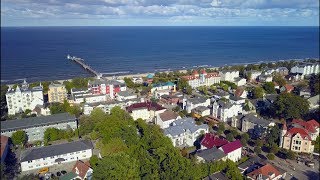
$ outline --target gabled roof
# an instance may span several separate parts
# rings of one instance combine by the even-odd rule
[[[74,166],[72,170],[72,172],[73,172],[79,176],[83,179],[84,179],[88,171],[91,167],[89,161],[84,162],[80,160],[78,160]]]
[[[306,121],[308,122],[299,119],[295,119],[292,121],[292,125],[295,126],[295,124],[299,125],[307,130],[308,132],[315,133],[317,128],[319,128],[319,123],[313,119],[313,120]]]
[[[239,97],[243,94],[244,90],[243,88],[237,88],[234,94],[236,97]]]
[[[55,124],[59,123],[76,121],[76,117],[73,115],[68,114],[70,113],[59,113],[61,114],[56,114],[48,116],[41,116],[37,117],[25,118],[14,120],[1,121],[1,131],[15,130],[22,129],[30,128],[35,126],[39,126],[46,125]]]
[[[1,159],[2,159],[3,154],[7,145],[8,145],[8,140],[9,138],[7,136],[1,135]]]
[[[256,117],[255,114],[251,113],[246,115],[242,118],[242,121],[246,121],[250,122],[254,124],[261,125],[259,126],[265,127],[269,126],[272,122],[263,118]]]
[[[53,145],[37,148],[30,149],[25,151],[24,150],[21,157],[21,162],[29,161],[44,158],[51,157],[64,154],[80,151],[91,149],[93,149],[93,146],[90,140],[82,140],[78,141],[75,141],[67,143],[61,144]]]
[[[228,143],[229,142],[225,139],[222,139],[215,135],[210,133],[206,133],[204,137],[201,141],[200,144],[204,146],[209,149],[214,148],[212,147],[216,147],[218,148]]]
[[[263,166],[262,167],[255,170],[247,174],[249,175],[246,175],[254,179],[258,179],[258,177],[261,173],[263,179],[267,179],[268,178],[272,175],[274,174],[274,177],[276,177],[280,175],[281,173],[274,167],[270,164],[267,164]]]
[[[284,86],[287,92],[292,92],[290,91],[294,90],[294,86],[290,85],[291,84],[287,84]]]
[[[208,162],[213,161],[219,160],[225,157],[226,155],[222,150],[218,149],[215,146],[214,148],[208,149],[203,150],[199,151],[196,152],[196,155],[203,158],[204,160]]]
[[[305,130],[307,129],[302,128],[294,127],[290,129],[289,129],[285,135],[286,136],[293,136],[299,133],[303,139],[308,138],[308,140],[311,140],[311,138],[307,131]]]
[[[235,140],[237,141],[230,142],[226,144],[221,147],[224,153],[227,154],[236,150],[240,148],[242,148],[242,144],[241,144],[240,140]]]
[[[208,129],[208,127],[206,124],[198,125],[195,124],[195,120],[194,119],[189,117],[190,118],[177,119],[179,120],[174,121],[174,122],[173,126],[169,126],[169,127],[164,129],[164,133],[167,135],[169,135],[169,134],[173,136],[182,134],[188,130],[192,133],[193,133],[200,129]]]

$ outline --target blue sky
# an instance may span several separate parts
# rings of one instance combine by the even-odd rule
[[[319,26],[319,0],[76,0],[1,0],[1,26],[151,26],[155,25],[160,26]]]

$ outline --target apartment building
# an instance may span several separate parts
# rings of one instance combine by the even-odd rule
[[[196,88],[202,86],[210,86],[217,83],[221,83],[220,82],[221,77],[220,77],[219,73],[213,72],[215,73],[208,73],[203,69],[200,74],[195,69],[192,74],[192,75],[187,76],[183,76],[180,78],[187,80],[188,84],[193,88]]]
[[[221,81],[225,81],[234,82],[236,78],[239,78],[239,71],[226,70],[224,71],[220,71],[219,74],[221,77]]]
[[[303,75],[304,77],[305,75],[318,74],[320,71],[320,67],[319,63],[304,63],[299,65],[298,65],[291,68],[290,72],[293,73],[299,73]]]
[[[63,103],[64,101],[67,97],[67,91],[64,85],[62,84],[55,84],[53,83],[49,85],[48,96],[48,102],[51,103],[56,102]]]

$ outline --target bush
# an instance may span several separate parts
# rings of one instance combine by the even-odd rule
[[[286,153],[286,158],[293,160],[294,160],[296,156],[295,152],[294,152],[290,150]]]
[[[258,154],[262,153],[260,152],[262,151],[260,146],[256,146],[254,149],[254,153],[255,152]]]
[[[275,156],[273,153],[269,153],[269,155],[268,153],[266,157],[270,160],[274,160]]]

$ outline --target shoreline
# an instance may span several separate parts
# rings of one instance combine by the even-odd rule
[[[115,77],[122,80],[126,77],[130,78],[135,77],[145,77],[149,74],[154,74],[158,72],[161,73],[168,73],[176,71],[178,71],[182,73],[186,73],[189,69],[190,70],[197,68],[200,68],[213,69],[213,70],[221,68],[219,67],[223,67],[230,66],[228,67],[243,65],[241,66],[246,66],[250,64],[257,65],[264,63],[273,63],[291,61],[301,62],[310,59],[320,60],[317,58],[305,58],[303,59],[289,59],[285,60],[279,59],[281,60],[263,61],[258,61],[250,63],[232,63],[219,66],[200,65],[186,68],[182,69],[181,68],[172,70],[158,70],[160,71],[154,70],[153,72],[135,73],[121,74],[117,74],[105,76],[102,77],[109,80],[110,80],[114,77]],[[74,78],[78,78],[78,77],[74,77],[72,78],[66,79],[50,80],[36,81],[28,82],[28,81],[27,77],[26,80],[28,83],[41,82],[47,81],[52,82],[56,81],[62,84],[65,81],[70,81]],[[11,81],[17,81],[17,83],[10,83],[2,82],[5,80],[1,80],[1,86],[2,85],[12,86],[16,84],[19,84],[19,81],[23,81],[22,77],[21,79],[13,80]],[[96,78],[89,72],[87,73],[91,75],[89,75],[85,77],[79,77],[81,78]],[[10,82],[11,80],[6,81]]]

